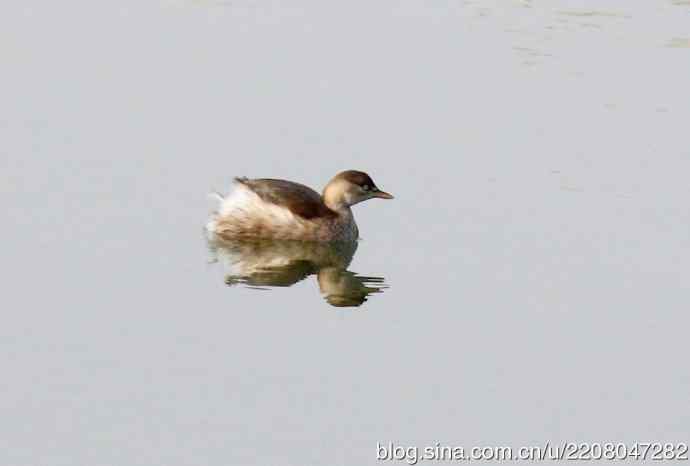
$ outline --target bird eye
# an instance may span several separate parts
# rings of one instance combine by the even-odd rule
[[[363,190],[368,191],[370,188],[370,186],[365,184],[365,185],[362,186]]]

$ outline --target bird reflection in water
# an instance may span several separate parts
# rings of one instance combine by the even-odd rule
[[[209,245],[213,258],[213,262],[219,262],[224,268],[226,284],[232,286],[237,284],[257,289],[265,289],[269,287],[288,287],[315,274],[321,292],[329,304],[339,307],[355,307],[363,304],[370,294],[382,292],[387,287],[382,277],[361,276],[347,269],[353,258],[357,248],[357,242],[333,242],[329,243],[262,239],[235,239],[231,240],[214,237],[209,240]]]

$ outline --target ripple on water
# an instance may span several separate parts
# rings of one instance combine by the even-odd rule
[[[611,11],[584,10],[563,10],[558,13],[565,16],[580,17],[606,17],[625,18],[627,19],[632,17],[629,15]]]
[[[677,37],[673,38],[667,42],[666,47],[675,48],[690,48],[690,38],[686,38]]]

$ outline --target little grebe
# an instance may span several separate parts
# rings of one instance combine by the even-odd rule
[[[358,239],[358,230],[350,206],[372,198],[392,199],[393,196],[377,188],[372,179],[364,172],[349,170],[338,174],[326,185],[322,195],[304,185],[284,180],[236,178],[234,190],[227,197],[219,196],[221,203],[220,208],[207,225],[209,232],[221,238],[241,238],[245,237],[302,240],[311,241],[350,241]]]

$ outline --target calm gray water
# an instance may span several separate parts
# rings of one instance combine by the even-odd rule
[[[69,0],[57,2],[5,2],[0,8],[0,146],[4,317],[0,350],[4,383],[0,391],[0,463],[13,466],[218,465],[374,465],[377,442],[420,446],[529,445],[563,441],[616,442],[687,442],[690,430],[688,314],[689,238],[690,4],[683,0],[487,1],[278,2],[197,0],[92,2]],[[366,202],[354,208],[363,238],[339,278],[377,289],[354,307],[335,307],[311,270],[291,287],[242,282],[227,286],[225,266],[205,241],[203,226],[212,207],[205,197],[210,190],[227,190],[234,175],[286,178],[320,189],[337,171],[351,168],[365,170],[396,200]]]

